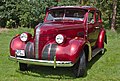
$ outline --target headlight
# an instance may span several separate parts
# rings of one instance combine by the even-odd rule
[[[27,41],[28,37],[29,36],[25,33],[22,33],[20,36],[21,41]]]
[[[55,41],[59,44],[63,43],[64,39],[64,36],[62,34],[58,34],[55,39]]]

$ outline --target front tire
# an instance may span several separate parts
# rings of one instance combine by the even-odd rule
[[[83,50],[80,55],[80,57],[77,63],[73,66],[73,70],[75,77],[83,77],[85,75],[86,71],[86,59],[84,50]]]
[[[27,64],[23,63],[19,63],[19,67],[20,71],[26,71],[27,69]]]

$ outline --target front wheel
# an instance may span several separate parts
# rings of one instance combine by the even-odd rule
[[[19,67],[20,71],[26,71],[27,69],[27,64],[23,63],[19,63]]]
[[[83,50],[80,55],[80,57],[78,61],[73,67],[73,71],[75,75],[75,77],[83,77],[86,72],[86,59],[84,50]]]

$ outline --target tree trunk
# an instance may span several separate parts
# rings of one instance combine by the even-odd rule
[[[116,11],[117,7],[117,0],[113,0],[113,11],[111,24],[111,30],[115,32],[115,23],[117,10]]]
[[[84,5],[84,0],[79,0],[79,3],[82,5]]]
[[[111,21],[112,17],[111,19],[111,14],[108,14],[109,24],[109,29],[111,26]]]

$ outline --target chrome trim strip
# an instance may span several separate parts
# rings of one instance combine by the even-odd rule
[[[47,66],[54,66],[55,62],[54,64],[54,61],[42,60],[38,60],[25,58],[16,57],[10,56],[9,59],[15,61],[28,64],[40,65]],[[74,65],[71,61],[56,61],[56,66],[59,67],[70,67]]]
[[[42,25],[41,23],[37,29],[36,28],[35,40],[35,58],[38,59],[39,57],[39,53],[38,55],[39,51],[38,53],[39,49],[39,41],[40,33],[40,29]]]

